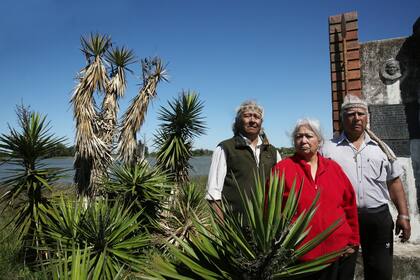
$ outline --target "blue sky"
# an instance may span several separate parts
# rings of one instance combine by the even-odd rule
[[[328,49],[328,16],[356,10],[359,16],[359,41],[364,42],[381,39],[409,36],[414,22],[420,14],[420,0],[396,1],[380,0],[358,1],[248,1],[231,0],[195,1],[156,0],[152,1],[132,0],[107,1],[1,0],[0,5],[0,133],[8,133],[8,125],[16,125],[15,107],[22,102],[36,111],[46,114],[54,133],[68,138],[67,144],[72,145],[75,133],[72,109],[69,103],[75,83],[75,75],[86,64],[80,49],[80,36],[95,32],[110,35],[115,45],[131,48],[139,59],[150,56],[160,56],[167,64],[171,82],[159,84],[158,95],[149,109],[146,121],[139,134],[146,137],[148,145],[152,145],[153,135],[159,124],[156,113],[160,107],[175,97],[183,90],[197,90],[205,106],[203,111],[208,129],[206,135],[196,139],[195,148],[213,149],[221,140],[232,136],[231,127],[236,108],[243,100],[254,99],[266,108],[264,126],[272,143],[277,146],[291,146],[288,134],[298,118],[312,117],[320,120],[326,137],[331,136],[331,102]],[[119,105],[122,113],[138,91],[140,64],[134,64],[130,67],[136,74],[129,76],[129,86],[125,97]]]

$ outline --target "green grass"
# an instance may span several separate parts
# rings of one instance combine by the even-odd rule
[[[22,247],[20,242],[17,239],[16,235],[11,234],[13,226],[12,224],[7,225],[8,221],[13,217],[13,209],[8,208],[3,211],[5,205],[0,205],[0,257],[0,280],[31,279],[45,279],[40,272],[31,271],[28,266],[24,264],[23,259]],[[54,188],[53,192],[48,195],[50,197],[59,197],[61,194],[69,198],[75,197],[74,186],[70,185],[60,186],[61,187]],[[4,190],[0,190],[0,196],[3,194]]]
[[[192,176],[191,178],[191,182],[192,182],[200,186],[202,186],[204,191],[205,191],[205,189],[208,177],[207,175],[203,176]]]
[[[12,217],[12,213],[7,210],[2,213],[0,220],[0,279],[14,280],[15,279],[34,279],[30,277],[30,272],[24,265],[22,261],[21,246],[17,239],[16,235],[10,234],[12,226],[11,224],[4,228],[6,225],[8,220]]]

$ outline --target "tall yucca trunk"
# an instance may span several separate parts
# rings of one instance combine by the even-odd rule
[[[119,159],[128,164],[134,164],[138,160],[137,141],[136,134],[144,122],[150,100],[156,96],[156,89],[158,81],[156,77],[152,76],[147,79],[144,85],[132,102],[124,116],[122,122],[122,127],[119,139],[118,153]]]
[[[166,80],[166,72],[159,58],[154,58],[152,59],[146,59],[142,60],[143,81],[143,85],[138,94],[133,100],[123,117],[121,131],[119,138],[118,151],[118,155],[120,160],[127,164],[133,164],[140,159],[141,155],[138,152],[138,147],[136,134],[144,122],[150,100],[156,96],[156,92],[157,84],[162,80]]]
[[[126,89],[126,83],[125,74],[123,69],[119,68],[116,75],[112,77],[106,88],[106,94],[102,104],[100,135],[99,136],[107,146],[108,153],[112,153],[114,139],[118,118],[117,116],[119,107],[118,106],[118,97],[123,96]]]
[[[76,121],[76,136],[75,181],[78,186],[79,195],[95,196],[99,194],[100,179],[106,175],[107,169],[112,161],[111,153],[113,149],[114,140],[117,125],[118,105],[118,98],[122,96],[126,89],[125,71],[129,70],[126,66],[135,61],[132,51],[125,48],[118,48],[108,51],[111,40],[107,37],[96,34],[87,39],[82,38],[82,50],[85,54],[89,64],[80,74],[79,83],[75,90],[72,100],[74,107],[74,117]],[[155,58],[142,60],[143,74],[143,87],[124,116],[122,128],[119,137],[119,147],[123,155],[123,162],[135,163],[137,146],[136,133],[140,128],[144,120],[150,98],[156,95],[156,86],[161,79],[165,79],[160,59]],[[93,95],[96,91],[105,93],[100,112],[95,111],[95,101]],[[108,78],[107,71],[104,65],[103,56],[111,66],[111,79]]]
[[[103,91],[108,80],[105,67],[100,56],[96,56],[93,62],[80,72],[80,81],[76,88],[71,101],[74,106],[74,117],[76,121],[76,139],[75,147],[76,151],[74,164],[75,172],[75,182],[78,188],[78,194],[91,196],[97,193],[96,185],[98,178],[104,170],[106,165],[105,162],[109,162],[111,158],[105,143],[94,133],[98,130],[94,125],[97,114],[95,110],[94,103],[93,93],[97,90]]]

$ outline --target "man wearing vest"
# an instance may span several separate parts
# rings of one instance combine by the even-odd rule
[[[240,195],[237,189],[236,182],[245,192],[250,197],[251,191],[255,186],[255,181],[254,174],[258,174],[267,178],[270,176],[271,169],[281,158],[275,147],[269,143],[262,131],[262,124],[264,115],[263,108],[254,101],[244,101],[237,110],[233,130],[234,136],[218,144],[213,154],[208,178],[206,198],[221,217],[220,204],[222,197],[229,203],[235,213],[243,213],[242,205]]]

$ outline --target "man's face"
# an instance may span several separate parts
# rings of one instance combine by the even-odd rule
[[[361,108],[351,108],[347,110],[346,110],[343,115],[343,124],[344,130],[348,135],[353,136],[360,136],[364,131],[367,125],[367,112],[365,109]]]
[[[242,133],[246,135],[244,136],[254,136],[259,134],[261,129],[262,119],[262,118],[261,114],[255,111],[246,111],[241,114]]]
[[[385,68],[386,72],[391,75],[392,75],[396,74],[399,70],[399,68],[397,64],[393,63],[388,63]]]

